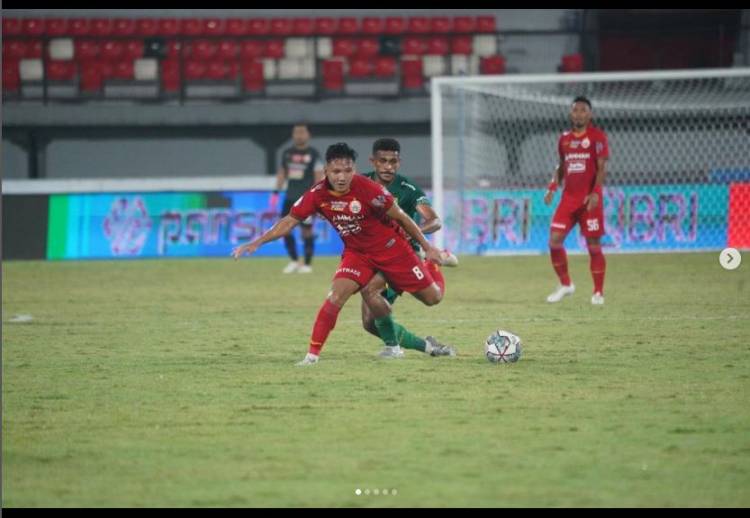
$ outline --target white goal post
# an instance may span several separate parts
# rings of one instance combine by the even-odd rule
[[[557,164],[557,138],[570,126],[568,114],[573,98],[582,94],[593,102],[594,124],[608,133],[610,152],[604,202],[607,235],[603,244],[611,251],[717,250],[729,246],[750,248],[750,68],[643,72],[444,77],[431,79],[432,197],[437,213],[443,217],[443,229],[435,235],[435,244],[462,254],[546,253],[550,219],[560,195],[547,207],[542,201],[545,189]],[[565,244],[580,251],[580,236],[576,229]]]

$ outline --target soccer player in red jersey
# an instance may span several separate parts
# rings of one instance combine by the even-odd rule
[[[442,292],[407,240],[397,228],[395,222],[424,249],[427,259],[437,264],[441,263],[441,252],[427,241],[415,222],[398,207],[388,190],[369,179],[356,173],[356,152],[343,142],[329,146],[326,152],[325,179],[314,186],[298,199],[287,216],[281,219],[263,235],[249,243],[236,247],[231,254],[237,259],[244,253],[252,254],[262,245],[286,235],[301,221],[317,212],[329,221],[345,242],[341,261],[333,279],[331,290],[319,311],[314,324],[308,352],[299,365],[317,364],[322,347],[335,325],[339,312],[349,298],[367,284],[377,271],[382,272],[390,283],[400,290],[409,292],[426,305],[438,304],[442,298]],[[396,346],[398,342],[388,303],[376,290],[364,290],[363,294],[373,314],[381,338],[388,346]]]
[[[558,302],[576,290],[569,276],[564,241],[569,232],[577,222],[586,240],[590,256],[590,268],[594,284],[591,304],[604,304],[603,288],[606,265],[600,242],[601,236],[605,234],[602,189],[606,173],[609,154],[607,137],[604,131],[591,125],[592,113],[591,102],[584,96],[574,98],[570,113],[572,129],[563,133],[558,141],[559,164],[545,194],[544,201],[549,206],[559,183],[565,182],[561,200],[552,218],[549,244],[551,253],[551,262],[560,282],[559,287],[546,298],[549,303]]]

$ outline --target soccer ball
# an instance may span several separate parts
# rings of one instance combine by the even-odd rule
[[[522,352],[522,345],[520,337],[508,331],[498,329],[489,336],[485,343],[485,355],[488,360],[493,363],[513,363],[519,360]]]

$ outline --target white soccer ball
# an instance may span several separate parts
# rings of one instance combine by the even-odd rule
[[[485,355],[488,360],[493,363],[513,363],[519,360],[522,353],[522,343],[520,337],[508,331],[498,329],[489,336],[485,343]]]

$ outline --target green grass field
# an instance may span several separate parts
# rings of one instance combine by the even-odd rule
[[[605,307],[591,307],[588,256],[571,256],[571,273],[579,291],[556,306],[543,301],[556,282],[547,257],[463,257],[459,268],[446,270],[448,293],[442,304],[428,309],[408,295],[396,304],[396,318],[417,334],[433,334],[459,348],[457,358],[431,358],[410,350],[404,360],[378,360],[379,343],[359,328],[359,297],[346,305],[317,365],[305,368],[294,366],[305,354],[314,317],[326,294],[337,259],[318,259],[314,275],[282,275],[283,259],[169,260],[106,262],[7,262],[3,264],[3,507],[124,506],[128,507],[435,506],[750,506],[750,262],[729,273],[719,267],[718,253],[659,255],[609,255]],[[492,365],[483,358],[483,341],[496,327],[512,330],[524,339],[524,355],[516,365]],[[32,314],[31,322],[10,322],[18,314]]]

